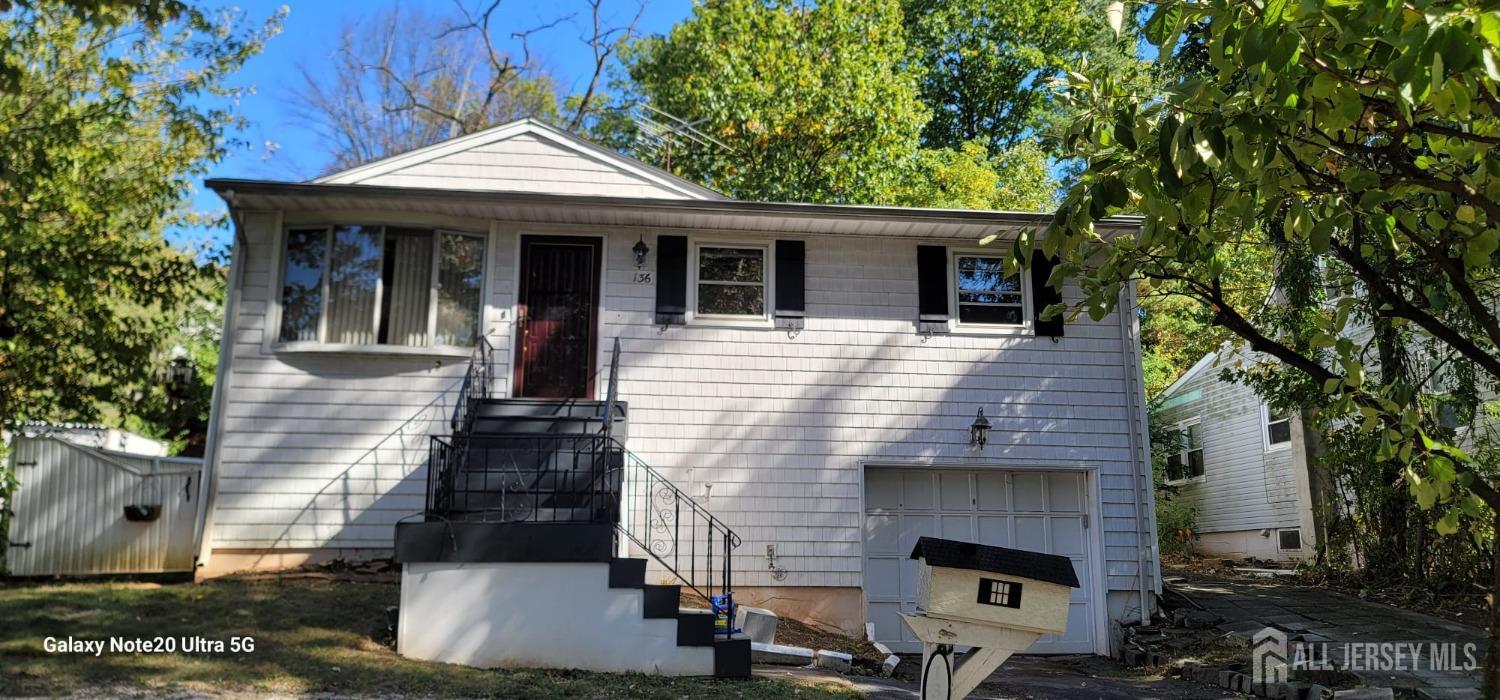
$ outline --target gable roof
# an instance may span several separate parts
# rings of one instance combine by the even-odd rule
[[[640,161],[622,155],[534,119],[526,118],[396,155],[312,180],[316,184],[359,184],[393,186],[433,186],[441,182],[444,188],[477,190],[545,192],[559,194],[607,194],[617,191],[643,196],[671,199],[724,200],[728,197]],[[506,141],[519,148],[505,148]]]
[[[910,559],[925,559],[928,565],[955,568],[979,570],[1015,576],[1077,588],[1080,584],[1070,559],[1062,556],[924,536],[918,539]]]

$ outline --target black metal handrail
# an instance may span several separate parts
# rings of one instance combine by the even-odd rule
[[[615,441],[591,434],[498,434],[486,435],[432,436],[430,443],[426,516],[428,520],[503,522],[617,522],[623,449]]]
[[[627,449],[623,452],[620,515],[616,530],[653,557],[703,598],[732,592],[732,553],[741,543],[740,537],[698,502]]]
[[[614,412],[618,396],[618,383],[619,361],[621,349],[620,341],[617,336],[613,342],[606,396],[606,401],[603,416],[603,424],[601,432],[605,438],[611,438],[614,419]]]
[[[477,341],[465,375],[456,398],[450,425],[451,429],[456,433],[468,433],[472,427],[479,403],[489,397],[493,386],[494,372],[494,348],[485,337],[480,337]]]

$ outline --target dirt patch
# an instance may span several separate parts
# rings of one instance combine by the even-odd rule
[[[775,644],[808,648],[815,651],[820,649],[850,654],[855,672],[864,675],[882,675],[885,656],[869,641],[827,630],[799,620],[778,615],[778,622],[774,640]],[[680,605],[691,608],[712,609],[707,600],[685,587],[682,591]]]

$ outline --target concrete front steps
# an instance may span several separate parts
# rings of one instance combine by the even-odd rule
[[[406,657],[481,667],[539,667],[684,676],[748,677],[750,672],[750,640],[742,635],[730,638],[714,634],[711,611],[679,608],[680,586],[644,584],[646,561],[641,559],[611,559],[607,562],[422,562],[404,564],[398,631],[398,652]]]

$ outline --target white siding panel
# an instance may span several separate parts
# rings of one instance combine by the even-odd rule
[[[488,190],[605,196],[687,199],[686,195],[577,152],[565,149],[528,134],[520,134],[507,139],[447,155],[360,180],[359,184],[463,190]]]
[[[1198,507],[1196,531],[1205,533],[1298,527],[1296,480],[1290,446],[1266,450],[1261,400],[1254,390],[1243,384],[1219,381],[1220,369],[1227,363],[1205,369],[1175,390],[1174,395],[1184,396],[1198,391],[1197,398],[1174,405],[1160,412],[1159,419],[1170,425],[1195,418],[1200,422],[1204,453],[1204,476],[1201,482],[1183,484],[1179,490]]]

